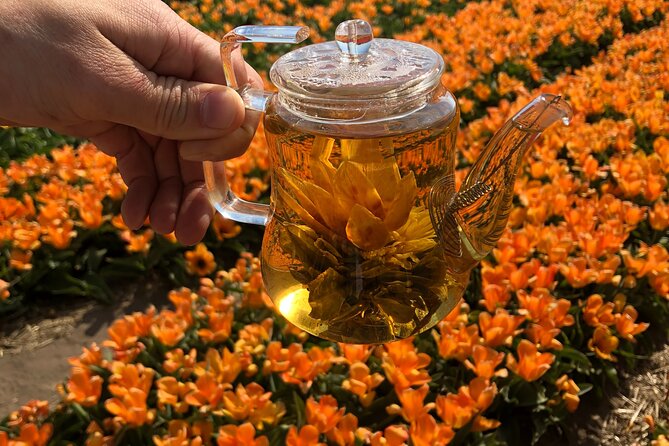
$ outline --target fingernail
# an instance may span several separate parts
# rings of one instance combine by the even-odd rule
[[[228,91],[224,90],[215,90],[210,92],[205,96],[202,107],[202,114],[204,123],[207,127],[222,130],[228,129],[233,125],[237,118],[238,108],[232,90]]]

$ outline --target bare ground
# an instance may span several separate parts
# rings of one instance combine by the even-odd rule
[[[121,287],[112,305],[65,296],[62,301],[67,303],[46,306],[38,305],[28,314],[10,321],[0,321],[0,387],[0,419],[31,399],[47,400],[52,408],[59,399],[55,386],[67,378],[70,369],[67,358],[80,355],[83,347],[107,339],[107,329],[114,320],[125,314],[145,310],[151,303],[159,308],[167,304],[167,286],[158,278],[151,278]]]

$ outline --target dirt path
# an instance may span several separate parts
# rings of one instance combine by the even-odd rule
[[[80,355],[82,347],[107,338],[107,329],[113,321],[124,314],[145,310],[151,303],[159,308],[167,304],[166,296],[169,288],[156,277],[123,287],[119,292],[115,303],[107,305],[89,301],[42,311],[38,310],[34,313],[5,323],[0,334],[0,417],[4,417],[24,403],[32,399],[48,400],[52,408],[60,399],[56,391],[56,386],[67,378],[70,368],[66,358]],[[64,301],[72,302],[73,298],[65,297]]]

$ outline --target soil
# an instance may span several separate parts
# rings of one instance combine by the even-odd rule
[[[47,400],[52,408],[60,399],[55,387],[67,379],[70,369],[67,358],[80,355],[83,347],[107,339],[107,329],[116,318],[137,311],[145,311],[151,303],[159,309],[167,305],[167,293],[170,289],[159,278],[151,277],[120,288],[112,304],[108,304],[66,296],[60,299],[64,304],[37,305],[30,313],[8,321],[0,321],[0,419],[31,399]]]
[[[60,399],[55,387],[66,380],[70,368],[66,358],[80,355],[82,347],[107,338],[107,329],[115,319],[135,311],[143,311],[151,304],[160,309],[167,305],[167,293],[170,288],[161,278],[151,277],[121,288],[112,305],[66,298],[63,305],[38,306],[32,313],[4,323],[0,328],[0,418],[32,399],[48,400],[52,408]],[[551,429],[537,443],[541,446],[586,446],[590,445],[637,446],[650,444],[651,420],[669,422],[669,344],[660,343],[654,352],[645,360],[640,360],[637,369],[620,373],[620,389],[608,389],[601,398],[586,393],[577,412],[565,422],[562,429]]]

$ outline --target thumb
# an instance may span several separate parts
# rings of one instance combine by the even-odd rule
[[[164,138],[181,140],[206,139],[221,137],[236,130],[244,121],[245,111],[242,99],[234,90],[226,86],[190,81],[171,76],[162,76],[140,70],[136,80],[123,82],[116,88],[109,89],[109,95],[105,105],[107,120],[127,125]]]

